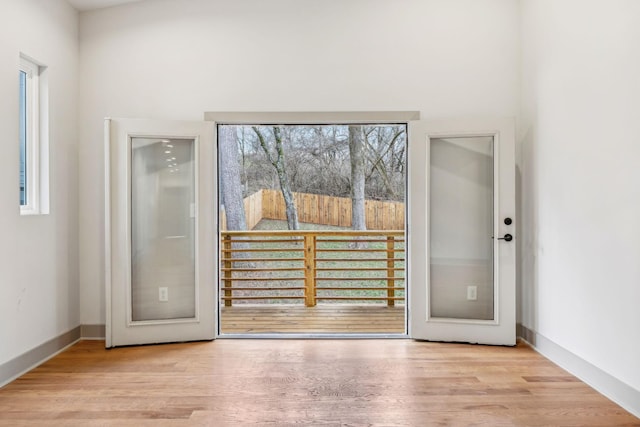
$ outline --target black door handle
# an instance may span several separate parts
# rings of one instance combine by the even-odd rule
[[[497,239],[500,240],[506,240],[504,241],[509,242],[513,240],[513,236],[510,234],[505,234],[504,237],[501,237]]]

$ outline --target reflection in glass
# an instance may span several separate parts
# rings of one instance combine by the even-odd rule
[[[186,318],[195,318],[195,170],[194,155],[195,141],[187,139],[131,138],[131,275],[132,321]],[[160,300],[165,287],[167,300]]]
[[[493,220],[494,141],[492,137],[462,137],[452,138],[432,139],[430,147],[430,296],[430,317],[490,320],[494,319]]]
[[[23,206],[28,204],[27,195],[27,163],[26,159],[27,151],[27,73],[20,71],[19,74],[19,126],[20,162],[19,166],[20,172],[19,180],[20,184],[20,205]]]

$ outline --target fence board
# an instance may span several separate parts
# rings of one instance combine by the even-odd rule
[[[351,199],[304,193],[294,193],[294,198],[298,211],[299,221],[309,223],[346,227],[351,227],[351,216],[352,212]],[[374,230],[396,230],[404,228],[404,204],[396,202],[386,202],[371,200],[367,200],[365,204],[365,211],[367,228]],[[262,190],[262,219],[286,220],[284,200],[278,190],[266,190]]]
[[[351,199],[304,193],[293,193],[298,212],[299,222],[345,227],[351,227],[351,216],[352,212]],[[244,199],[245,214],[248,230],[252,229],[263,219],[286,220],[286,207],[281,192],[277,190],[263,189],[249,196]],[[404,229],[405,210],[404,203],[366,200],[365,205],[366,227],[370,230],[400,230]],[[226,218],[223,210],[220,214],[220,224],[221,230],[226,230]]]

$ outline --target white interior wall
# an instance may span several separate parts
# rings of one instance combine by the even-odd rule
[[[632,0],[585,1],[581,0],[525,0],[523,4],[522,67],[522,111],[521,120],[523,203],[522,263],[523,291],[522,321],[525,326],[637,390],[640,390],[640,343],[638,339],[640,288],[640,143],[640,56],[638,52],[640,37],[640,2]]]
[[[424,118],[515,114],[521,89],[519,176],[521,180],[522,324],[635,388],[640,390],[640,344],[634,339],[640,319],[639,254],[640,170],[637,166],[640,103],[640,66],[638,55],[640,4],[633,0],[524,0],[517,2],[509,0],[299,1],[161,0],[84,13],[81,18],[81,68],[79,128],[83,144],[78,148],[76,134],[77,54],[77,13],[61,0],[13,0],[0,3],[0,76],[2,145],[7,158],[18,158],[17,83],[18,55],[21,51],[49,65],[51,118],[51,215],[25,218],[18,216],[17,160],[0,169],[0,220],[3,230],[0,249],[0,364],[81,323],[104,323],[102,151],[102,120],[106,115],[200,120],[205,110],[420,110]],[[77,201],[78,181],[82,209],[80,215],[80,276],[82,288],[78,290]],[[78,149],[82,160],[78,180]],[[82,308],[78,314],[78,291]]]
[[[2,230],[0,245],[0,364],[8,361],[43,343],[79,325],[78,250],[77,202],[78,198],[77,121],[78,37],[78,13],[63,0],[8,0],[0,2],[0,114],[0,122],[3,165],[0,169],[0,223]],[[46,65],[49,80],[50,214],[39,216],[19,216],[19,201],[18,66],[20,52]]]
[[[82,205],[80,231],[81,320],[83,324],[104,324],[103,165],[102,119],[106,116],[201,120],[205,111],[304,111],[419,110],[424,118],[488,115],[516,116],[518,105],[518,3],[511,0],[405,0],[399,3],[385,0],[241,0],[154,0],[81,14],[81,25],[80,146],[81,168],[80,198]]]

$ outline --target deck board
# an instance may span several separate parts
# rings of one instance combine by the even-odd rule
[[[221,307],[221,332],[230,334],[289,333],[303,333],[366,334],[370,333],[401,334],[405,333],[405,306],[367,305],[333,304],[319,304],[314,307],[307,307],[300,305],[241,304],[229,307]]]

